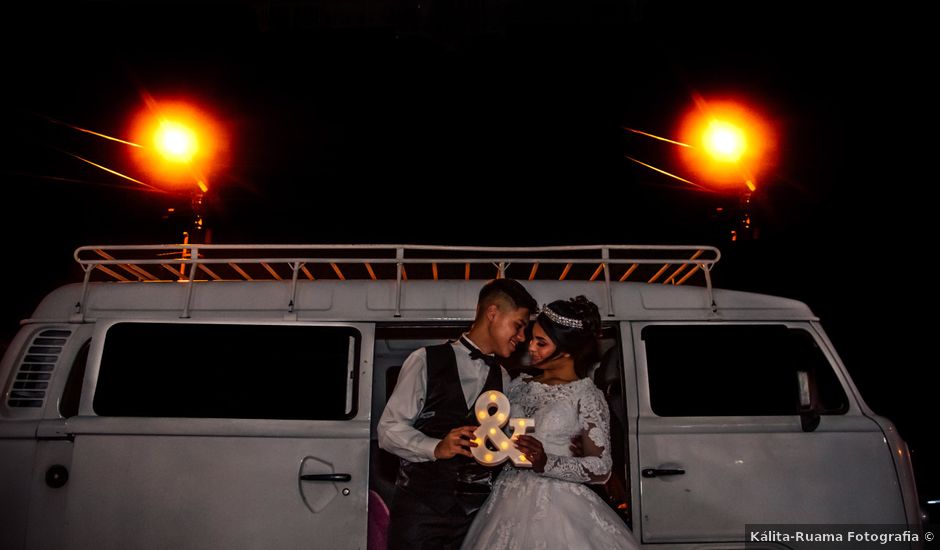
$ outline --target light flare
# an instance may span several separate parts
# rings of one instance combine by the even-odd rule
[[[759,185],[761,175],[772,171],[776,161],[776,135],[764,117],[752,105],[735,99],[719,100],[707,100],[696,96],[696,106],[684,117],[678,133],[678,140],[691,144],[692,148],[683,148],[677,152],[688,170],[688,178],[716,190],[745,190],[754,192]]]
[[[712,157],[721,162],[737,162],[742,156],[746,149],[746,142],[745,137],[741,129],[731,123],[720,120],[711,120],[707,126],[703,139],[706,149]]]
[[[186,163],[191,161],[198,151],[198,143],[195,133],[190,128],[183,124],[172,120],[162,120],[158,128],[155,138],[155,142],[158,150],[164,158],[173,162],[179,162]]]
[[[147,180],[157,182],[164,186],[180,189],[197,189],[204,194],[208,191],[213,174],[226,168],[228,161],[228,149],[226,133],[214,117],[186,102],[180,101],[158,101],[148,96],[145,101],[146,107],[133,120],[129,133],[131,140],[143,146],[132,151]]]

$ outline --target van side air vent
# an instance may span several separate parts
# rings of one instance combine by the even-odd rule
[[[53,371],[70,334],[71,330],[55,329],[48,329],[40,332],[33,339],[17,371],[16,377],[9,395],[7,404],[11,407],[26,407],[35,408],[43,406],[46,395]]]

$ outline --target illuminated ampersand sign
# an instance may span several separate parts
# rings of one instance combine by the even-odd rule
[[[475,412],[480,425],[474,432],[476,447],[470,447],[474,457],[481,465],[493,466],[504,462],[507,458],[511,459],[516,467],[532,467],[531,462],[511,443],[520,435],[525,434],[527,430],[535,426],[534,420],[529,418],[508,418],[511,408],[508,398],[502,393],[498,391],[487,391],[479,396],[475,404]],[[512,437],[507,437],[501,428],[509,421],[513,429]],[[495,413],[490,412],[495,407]]]

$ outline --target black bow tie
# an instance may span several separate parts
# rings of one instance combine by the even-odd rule
[[[469,356],[471,360],[481,359],[484,363],[490,367],[499,367],[499,360],[493,355],[483,354],[479,349],[474,346],[465,338],[461,336],[460,341],[470,352]]]

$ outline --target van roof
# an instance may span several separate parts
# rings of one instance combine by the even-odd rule
[[[371,321],[442,321],[465,322],[473,318],[477,295],[484,282],[495,277],[511,277],[521,280],[540,304],[582,293],[597,304],[603,316],[609,320],[678,319],[816,319],[805,304],[785,298],[712,288],[710,271],[721,256],[717,248],[706,246],[607,245],[558,247],[455,247],[415,245],[134,245],[80,247],[74,254],[85,273],[84,281],[52,291],[35,310],[32,320],[79,321],[100,318],[158,318]]]

